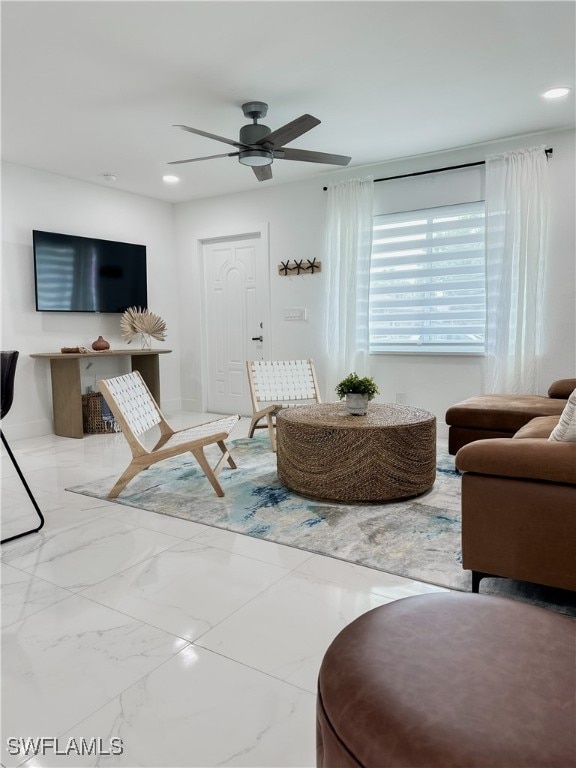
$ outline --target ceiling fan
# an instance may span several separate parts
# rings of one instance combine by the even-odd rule
[[[180,164],[222,157],[237,157],[241,164],[250,166],[259,181],[264,181],[272,178],[271,164],[276,159],[332,164],[345,166],[351,161],[350,157],[313,151],[288,148],[284,146],[318,125],[322,121],[306,113],[274,131],[257,121],[267,115],[268,105],[262,102],[254,101],[242,105],[244,116],[252,119],[252,123],[243,126],[240,130],[239,142],[184,125],[172,126],[186,131],[213,139],[236,147],[239,151],[184,160],[174,161],[167,164]]]

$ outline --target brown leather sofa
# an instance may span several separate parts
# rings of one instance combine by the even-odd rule
[[[555,381],[548,390],[548,396],[483,394],[470,398],[452,406],[447,410],[445,419],[449,427],[449,451],[453,456],[464,445],[477,440],[496,438],[511,438],[522,427],[535,417],[552,416],[560,416],[571,393],[576,387],[576,378]]]
[[[477,592],[481,576],[490,575],[506,577],[576,591],[576,442],[548,441],[549,437],[560,416],[545,416],[532,419],[515,433],[511,439],[484,439],[467,444],[456,454],[456,466],[462,473],[462,568],[472,571],[472,589]]]

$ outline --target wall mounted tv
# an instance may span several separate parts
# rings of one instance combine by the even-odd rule
[[[37,311],[114,313],[122,313],[130,306],[147,308],[146,246],[85,237],[34,230],[33,238],[36,306]]]

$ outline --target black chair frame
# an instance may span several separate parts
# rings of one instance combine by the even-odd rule
[[[2,351],[0,354],[1,368],[1,409],[0,418],[3,418],[9,411],[13,400],[15,371],[19,353],[18,351]],[[31,501],[36,512],[40,519],[40,524],[36,527],[18,534],[7,537],[1,540],[0,545],[8,542],[39,531],[43,527],[45,520],[41,511],[30,489],[7,441],[2,430],[0,428],[0,436],[3,444]]]

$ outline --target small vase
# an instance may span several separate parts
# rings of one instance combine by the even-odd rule
[[[148,350],[152,348],[152,336],[149,334],[145,333],[141,333],[141,349],[144,350]]]
[[[349,414],[354,415],[366,415],[368,408],[368,404],[369,400],[368,395],[357,393],[348,393],[346,396],[346,407]]]
[[[96,351],[104,351],[109,349],[111,344],[107,341],[100,335],[97,340],[92,343],[92,349]]]

